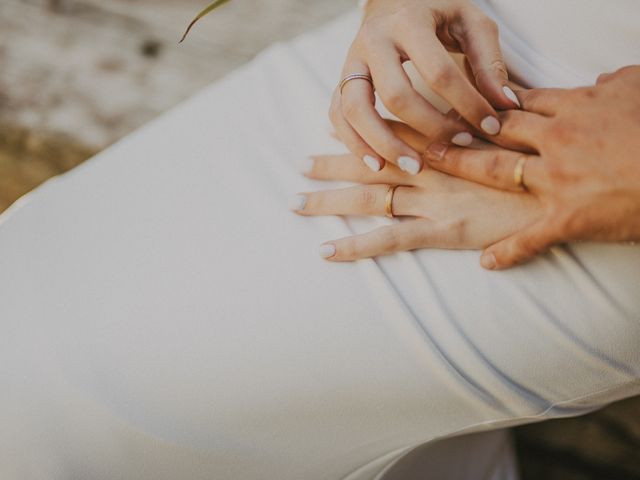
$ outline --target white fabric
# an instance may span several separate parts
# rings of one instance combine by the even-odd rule
[[[315,253],[319,242],[388,222],[384,219],[300,218],[286,211],[287,199],[297,191],[318,187],[295,172],[295,161],[310,153],[342,150],[329,136],[325,110],[359,17],[355,11],[324,28],[287,44],[274,46],[245,67],[57,181],[48,182],[1,217],[0,240],[0,477],[10,479],[302,479],[395,480],[400,473],[417,476],[437,468],[437,439],[564,415],[578,414],[640,391],[640,247],[620,245],[583,245],[558,249],[526,266],[498,274],[479,269],[477,252],[420,251],[349,264],[328,264]],[[469,468],[476,478],[515,478],[515,468],[502,433],[452,441],[445,450],[458,459],[448,479]],[[475,461],[497,458],[484,469]]]
[[[499,23],[503,52],[512,76],[522,83],[539,87],[562,87],[566,88],[594,84],[599,74],[610,72],[631,64],[640,64],[639,36],[640,4],[639,0],[475,0],[477,4]]]

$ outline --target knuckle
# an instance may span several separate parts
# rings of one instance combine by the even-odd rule
[[[508,78],[508,71],[504,62],[499,58],[494,58],[487,66],[479,68],[474,72],[474,77],[477,84],[481,84],[483,80],[488,78],[497,74],[502,77]]]
[[[359,205],[365,213],[369,213],[374,211],[377,204],[378,196],[376,190],[373,188],[369,188],[365,187],[360,190],[357,201]]]
[[[598,96],[599,90],[594,87],[585,87],[581,88],[578,88],[570,92],[569,93],[573,101],[577,101],[590,100]]]
[[[596,85],[600,85],[612,79],[613,75],[614,74],[608,73],[603,73],[598,76],[596,81]]]
[[[416,10],[409,5],[405,4],[396,9],[396,10],[392,16],[392,18],[396,25],[400,26],[401,28],[405,28],[409,24],[413,24],[416,19]]]
[[[516,112],[512,110],[508,110],[501,113],[501,121],[503,128],[510,128],[517,129],[521,123],[522,120],[520,115]]]
[[[456,68],[445,63],[441,63],[439,64],[434,64],[428,73],[427,79],[434,90],[441,90],[449,86],[457,74]]]
[[[558,234],[559,237],[567,240],[579,237],[583,230],[585,225],[584,215],[580,212],[576,210],[571,210],[567,211],[558,212],[555,216],[554,229]]]
[[[446,222],[445,227],[446,231],[448,231],[452,242],[452,246],[457,246],[466,244],[467,240],[469,237],[469,230],[470,224],[468,219],[464,218],[458,218]]]
[[[531,257],[537,255],[543,249],[533,237],[529,235],[525,235],[520,238],[520,240],[516,246],[518,252],[524,257]]]
[[[489,17],[485,16],[483,16],[478,22],[480,27],[490,33],[497,36],[498,32],[499,32],[499,28],[497,24],[494,20]]]
[[[384,105],[393,113],[403,112],[407,109],[410,102],[410,96],[405,89],[395,87],[385,92],[380,92]]]
[[[528,110],[536,110],[541,98],[543,94],[541,90],[525,90],[521,95],[521,99],[522,107],[525,111]]]
[[[576,140],[577,131],[575,127],[571,125],[566,122],[560,121],[555,121],[552,126],[550,126],[548,134],[553,139],[556,144],[563,145],[568,145],[573,144]]]
[[[363,24],[358,33],[354,42],[352,49],[363,51],[365,51],[379,39],[381,32],[381,26],[379,22],[373,19],[369,19]]]
[[[487,178],[493,181],[499,180],[500,176],[500,171],[501,159],[500,155],[496,153],[492,155],[486,162],[484,166],[484,173]]]
[[[489,69],[494,72],[496,72],[506,77],[508,77],[508,72],[505,64],[502,59],[498,58],[495,58],[489,65]]]
[[[440,162],[447,170],[455,174],[457,173],[459,174],[463,173],[464,168],[464,164],[458,154],[453,152],[449,148],[444,154]]]
[[[546,165],[546,169],[547,177],[551,184],[559,183],[561,184],[567,181],[568,177],[562,166],[557,163],[559,162],[548,162]]]

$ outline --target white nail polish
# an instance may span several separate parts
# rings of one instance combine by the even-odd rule
[[[302,194],[297,194],[299,195],[296,195],[291,199],[289,204],[289,208],[294,211],[302,211],[306,207],[307,201],[307,196]]]
[[[502,89],[506,97],[513,102],[519,107],[517,108],[521,108],[521,105],[514,91],[509,87],[505,85]]]
[[[365,155],[363,158],[363,162],[367,165],[368,168],[375,172],[377,172],[381,169],[379,161],[374,157],[369,155]]]
[[[491,135],[495,135],[499,133],[501,128],[499,121],[495,117],[491,116],[487,116],[486,118],[482,120],[481,125],[482,130],[486,132],[487,134]]]
[[[457,134],[452,138],[451,143],[452,143],[459,146],[466,147],[470,145],[473,141],[473,137],[470,133],[466,132],[461,132]]]
[[[494,270],[496,267],[496,258],[494,254],[492,253],[483,253],[481,257],[481,264],[483,268],[490,270]]]
[[[304,158],[298,160],[297,164],[297,168],[300,173],[304,175],[310,174],[313,168],[314,162],[313,158],[308,157],[304,157]]]
[[[336,249],[335,245],[331,244],[324,244],[320,246],[319,252],[321,257],[325,258],[329,258],[333,257],[336,253]]]
[[[418,161],[410,157],[406,156],[403,156],[398,159],[398,164],[400,169],[412,175],[418,174],[420,169],[420,165]]]

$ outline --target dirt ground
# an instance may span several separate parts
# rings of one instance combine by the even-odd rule
[[[177,46],[177,39],[191,16],[203,6],[204,0],[1,0],[0,5],[0,213],[19,197],[50,177],[69,170],[116,140],[251,58],[270,43],[288,38],[316,26],[353,6],[356,0],[236,0],[199,25],[187,43]],[[542,423],[515,429],[524,480],[625,480],[640,479],[640,399],[630,399],[584,417]]]

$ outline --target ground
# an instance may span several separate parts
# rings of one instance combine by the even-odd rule
[[[272,42],[289,38],[323,22],[353,6],[355,0],[235,0],[199,25],[186,44],[176,45],[182,30],[193,14],[205,4],[206,0],[1,0],[0,5],[0,212],[20,196],[50,177],[68,170],[136,128],[246,61]],[[640,399],[630,399],[581,418],[547,422],[515,429],[524,479],[575,480],[623,480],[640,479]]]

